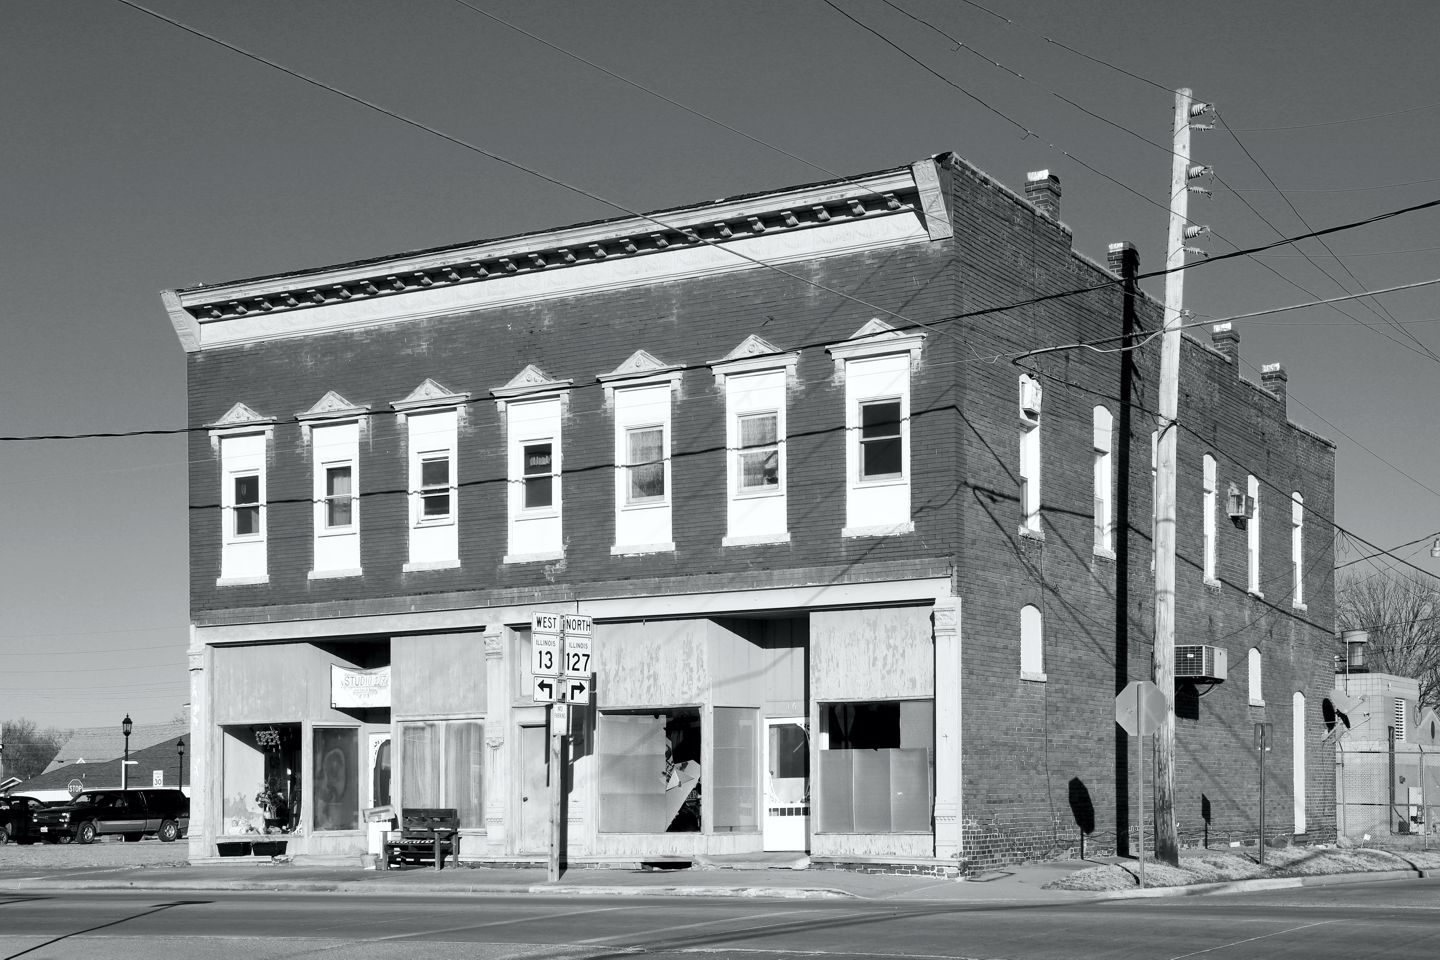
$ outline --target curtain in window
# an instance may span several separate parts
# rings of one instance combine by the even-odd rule
[[[455,721],[444,724],[446,742],[444,806],[454,806],[457,810],[461,827],[479,828],[484,826],[482,778],[482,761],[484,741],[483,723],[472,721]]]
[[[402,748],[401,800],[404,805],[418,807],[439,807],[439,766],[437,761],[433,726],[429,724],[401,724]]]

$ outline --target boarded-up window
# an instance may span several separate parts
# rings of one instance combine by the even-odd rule
[[[818,831],[824,833],[911,833],[931,831],[934,729],[933,700],[829,703],[821,711],[820,785]]]
[[[598,723],[599,823],[600,832],[622,833],[696,832],[700,830],[701,747],[699,711],[694,707],[642,713],[602,713]]]
[[[717,832],[752,831],[758,828],[757,787],[757,745],[758,709],[715,707],[714,712],[713,749],[714,759],[710,780],[712,800],[712,830]]]

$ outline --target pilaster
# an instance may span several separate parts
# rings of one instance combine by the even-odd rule
[[[933,617],[935,656],[935,837],[935,855],[937,859],[961,859],[962,853],[962,690],[961,599],[937,599]]]
[[[505,818],[505,799],[509,794],[509,766],[505,732],[509,724],[508,708],[512,695],[505,666],[504,649],[506,632],[502,624],[487,624],[482,632],[484,647],[487,698],[485,719],[484,812],[486,830],[485,847],[488,856],[502,855],[506,845]]]

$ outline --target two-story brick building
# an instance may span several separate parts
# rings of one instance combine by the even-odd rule
[[[467,859],[543,856],[549,829],[545,708],[533,701],[530,624],[535,610],[594,616],[595,702],[575,715],[566,808],[569,856],[628,860],[794,849],[819,857],[1004,861],[1073,845],[1083,829],[1109,847],[1134,831],[1132,747],[1113,722],[1116,690],[1150,671],[1152,442],[1158,305],[1118,281],[1128,244],[1105,267],[1077,254],[1058,215],[1058,180],[1037,175],[1023,199],[950,153],[886,171],[641,215],[164,294],[189,361],[193,744],[192,857],[261,831],[285,834],[290,854],[348,857],[367,848],[361,809],[385,802],[459,809]],[[1287,422],[1281,371],[1266,389],[1239,378],[1235,334],[1222,330],[1215,346],[1186,338],[1182,370],[1177,634],[1190,679],[1180,687],[1178,797],[1182,833],[1255,830],[1252,722],[1271,719],[1289,762],[1273,764],[1271,820],[1297,832],[1334,832],[1330,747],[1304,734],[1330,684],[1333,446]]]

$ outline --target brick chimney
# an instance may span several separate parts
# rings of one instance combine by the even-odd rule
[[[1229,361],[1236,369],[1236,375],[1239,376],[1239,368],[1238,359],[1240,338],[1238,332],[1234,331],[1230,322],[1224,322],[1213,325],[1211,331],[1212,343],[1215,348],[1225,354]]]
[[[1262,366],[1261,375],[1262,387],[1278,398],[1284,409],[1287,399],[1287,385],[1288,377],[1281,363],[1269,363]]]
[[[1059,179],[1046,170],[1028,172],[1025,190],[1026,198],[1043,214],[1058,221],[1060,216],[1060,205],[1061,189]]]
[[[1107,265],[1112,272],[1121,277],[1125,276],[1125,266],[1127,259],[1131,261],[1134,269],[1138,270],[1139,259],[1137,247],[1129,241],[1108,244]]]

